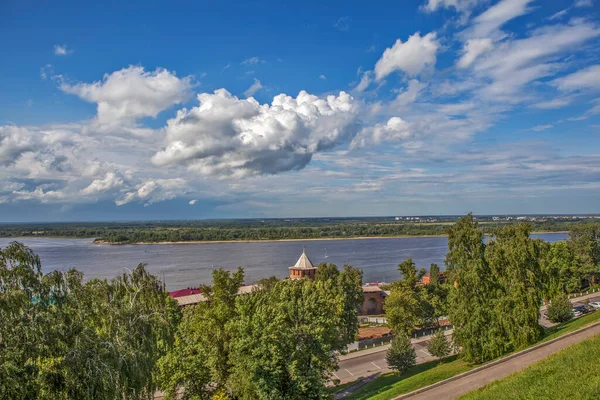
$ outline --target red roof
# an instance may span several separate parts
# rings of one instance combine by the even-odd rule
[[[187,289],[182,289],[170,292],[169,291],[169,296],[173,297],[174,298],[196,294],[200,294],[201,293],[201,289],[197,288],[185,288]]]

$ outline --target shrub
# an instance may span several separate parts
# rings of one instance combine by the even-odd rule
[[[547,310],[548,319],[552,322],[556,323],[560,323],[568,321],[573,318],[572,306],[568,298],[565,294],[560,294],[553,299],[552,298],[551,304],[548,305]]]
[[[399,374],[401,374],[416,364],[416,353],[407,335],[403,333],[399,333],[392,341],[386,355],[386,360],[390,368]]]
[[[451,345],[447,338],[442,329],[440,329],[434,334],[432,338],[427,345],[427,349],[430,354],[435,357],[439,359],[443,358],[449,355],[451,350]]]

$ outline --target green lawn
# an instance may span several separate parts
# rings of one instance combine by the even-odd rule
[[[435,383],[471,369],[475,367],[453,356],[446,359],[444,363],[437,361],[433,361],[417,365],[401,376],[391,373],[385,374],[366,385],[347,398],[351,399],[367,399],[380,400],[389,399],[395,396],[412,391],[425,386]]]
[[[461,397],[464,400],[511,399],[546,399],[550,400],[577,399],[600,399],[600,367],[598,363],[600,359],[600,334],[596,336],[583,342],[573,345],[518,373],[501,380],[492,383],[478,390]]]
[[[443,380],[469,370],[478,366],[469,364],[455,357],[450,357],[445,363],[441,364],[436,361],[418,365],[411,369],[404,375],[400,376],[393,374],[385,374],[370,382],[349,397],[349,399],[374,400],[386,400],[394,397]],[[539,343],[546,341],[576,330],[594,322],[600,320],[600,310],[585,316],[545,330],[544,334]]]

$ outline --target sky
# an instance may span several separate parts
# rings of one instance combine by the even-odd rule
[[[415,0],[368,3],[355,1],[311,1],[282,3],[273,1],[107,2],[4,0],[0,7],[0,222],[347,216],[482,214],[600,214],[600,0]]]

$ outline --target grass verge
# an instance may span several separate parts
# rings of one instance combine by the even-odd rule
[[[435,383],[471,369],[475,367],[456,357],[458,356],[452,356],[445,359],[443,364],[436,360],[420,364],[412,368],[403,375],[399,376],[393,373],[384,374],[366,385],[347,398],[352,399],[358,399],[363,400],[367,399],[380,400],[388,399],[401,394],[410,392],[419,388]]]
[[[520,372],[498,381],[492,383],[478,390],[461,397],[462,400],[515,399],[546,399],[550,400],[575,399],[596,399],[600,397],[600,376],[597,363],[600,358],[600,334],[592,338],[571,346]]]
[[[401,376],[392,373],[384,374],[364,386],[348,397],[348,399],[373,400],[387,400],[399,395],[407,393],[420,388],[443,380],[467,371],[479,366],[470,364],[454,356],[448,358],[441,364],[437,361],[420,364],[411,369],[405,374]],[[545,330],[541,339],[536,344],[550,340],[581,328],[585,326],[600,320],[600,310],[592,313]]]

